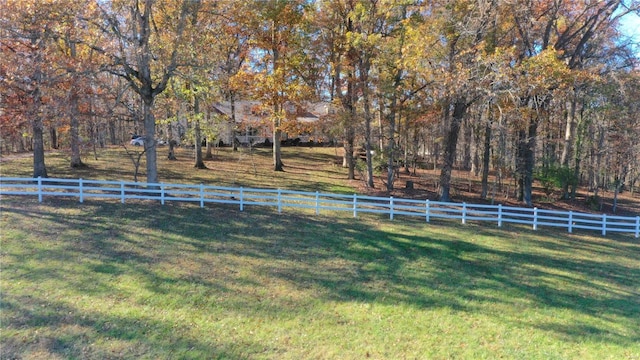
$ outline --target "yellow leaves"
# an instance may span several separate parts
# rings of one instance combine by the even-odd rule
[[[552,89],[563,88],[574,83],[575,79],[574,73],[560,58],[561,53],[551,48],[542,51],[535,56],[525,59],[516,69],[524,76],[522,80],[526,81],[529,90],[535,93],[544,92]]]
[[[356,49],[368,49],[375,48],[380,42],[383,35],[374,33],[371,34],[352,31],[354,32],[347,32],[346,37],[347,43],[352,47]]]

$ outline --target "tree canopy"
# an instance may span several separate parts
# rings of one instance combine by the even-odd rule
[[[440,170],[440,199],[451,200],[451,175],[453,168],[483,173],[483,193],[486,197],[487,175],[492,170],[500,184],[512,176],[518,198],[530,206],[533,180],[557,178],[565,197],[574,196],[577,183],[587,184],[597,196],[598,189],[633,185],[640,180],[640,122],[638,113],[640,73],[638,47],[623,31],[622,20],[640,12],[639,1],[517,0],[465,0],[443,1],[397,0],[190,0],[178,1],[124,0],[79,2],[59,0],[42,7],[37,0],[4,0],[0,6],[0,136],[2,151],[34,151],[34,176],[47,176],[44,148],[68,147],[72,166],[81,166],[80,153],[87,145],[126,144],[131,134],[143,134],[147,182],[158,182],[156,139],[191,136],[191,144],[216,138],[222,122],[237,130],[235,102],[257,101],[271,135],[275,171],[284,170],[279,147],[288,130],[302,127],[289,124],[296,119],[288,114],[315,102],[329,103],[333,110],[321,121],[324,134],[343,146],[350,179],[356,177],[357,151],[364,149],[367,186],[373,186],[374,163],[384,164],[386,188],[391,191],[398,167],[408,171],[419,163]],[[211,103],[231,103],[231,120],[200,121],[211,109]],[[186,125],[175,121],[187,118]]]

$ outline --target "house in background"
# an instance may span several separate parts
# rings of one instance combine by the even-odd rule
[[[231,144],[234,140],[243,145],[264,143],[268,140],[271,144],[273,140],[273,130],[269,112],[264,110],[259,101],[235,101],[235,123],[232,122],[232,111],[230,102],[219,102],[212,104],[209,110],[212,114],[216,114],[220,118],[217,125],[219,136],[218,141],[225,145]],[[322,132],[320,124],[330,119],[335,112],[330,102],[318,102],[301,105],[290,104],[285,106],[288,120],[284,122],[282,140],[304,143],[315,142],[327,142],[331,139]]]

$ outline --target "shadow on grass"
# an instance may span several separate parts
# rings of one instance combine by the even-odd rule
[[[24,204],[19,199],[3,203],[2,210],[13,217],[36,220],[40,225],[32,231],[34,238],[53,239],[61,246],[45,248],[27,241],[21,249],[28,257],[52,266],[36,267],[8,251],[2,257],[13,258],[7,267],[12,275],[2,281],[57,281],[76,292],[108,297],[113,296],[112,280],[123,275],[137,277],[144,290],[161,300],[166,294],[177,293],[194,284],[202,286],[208,294],[199,300],[210,303],[215,295],[230,295],[226,305],[229,311],[259,312],[273,316],[304,311],[306,305],[277,301],[267,302],[260,298],[262,291],[278,293],[282,289],[270,288],[274,280],[287,285],[286,289],[310,293],[325,301],[374,303],[392,306],[401,305],[422,309],[447,308],[458,312],[481,313],[521,327],[532,327],[557,334],[566,341],[579,342],[585,335],[626,347],[640,341],[639,246],[624,237],[609,239],[545,232],[532,232],[515,226],[496,229],[473,225],[448,229],[411,220],[391,222],[371,215],[356,220],[345,216],[310,216],[275,212],[263,209],[240,212],[236,208],[210,205],[203,209],[187,204],[160,205],[147,202],[128,204],[90,202],[80,205],[72,200],[59,200],[40,206],[36,203]],[[227,344],[207,344],[176,331],[163,341],[159,336],[185,324],[122,316],[98,312],[82,314],[62,303],[51,303],[43,299],[3,293],[2,311],[12,315],[2,323],[25,327],[77,325],[104,338],[116,338],[134,343],[133,347],[193,350],[199,354],[208,353],[227,358],[238,357],[237,348]],[[581,319],[567,323],[566,319],[555,321],[552,315],[529,322],[519,318],[519,308],[569,312],[595,321]],[[82,336],[70,340],[52,339],[53,351],[82,357]],[[75,261],[84,264],[75,276],[69,276],[68,270],[56,268],[56,264]],[[185,293],[177,295],[186,305],[194,301]],[[506,306],[514,308],[510,313],[496,313]],[[60,209],[76,209],[81,210],[61,215]],[[257,343],[246,345],[256,349],[266,345]],[[616,322],[617,330],[607,327]],[[72,237],[60,238],[58,232]]]
[[[0,308],[11,316],[2,320],[9,322],[11,328],[23,329],[28,328],[39,329],[43,333],[34,339],[23,339],[4,336],[1,356],[5,359],[21,358],[25,348],[30,347],[32,353],[44,354],[48,357],[57,355],[66,358],[101,358],[105,359],[140,358],[150,353],[165,354],[166,358],[171,358],[170,354],[179,354],[182,359],[229,359],[244,358],[236,355],[238,346],[244,346],[248,349],[260,349],[259,345],[246,343],[242,344],[229,344],[217,343],[210,338],[196,338],[184,335],[190,333],[190,324],[177,321],[154,321],[149,314],[113,315],[97,309],[93,312],[80,311],[61,302],[52,302],[32,297],[22,297],[4,293],[0,303]],[[101,347],[107,342],[116,343],[108,348]],[[48,333],[42,330],[51,327],[56,330]],[[118,344],[120,341],[128,345]]]

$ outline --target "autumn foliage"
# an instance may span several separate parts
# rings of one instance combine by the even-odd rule
[[[345,148],[345,165],[354,179],[357,149],[377,150],[378,159],[367,158],[366,185],[373,186],[373,161],[386,164],[385,185],[391,190],[399,166],[409,171],[420,164],[440,170],[440,197],[446,201],[455,196],[450,193],[452,169],[463,169],[482,176],[483,196],[487,196],[489,172],[499,187],[513,179],[517,198],[532,206],[532,186],[538,174],[563,173],[568,180],[560,182],[558,197],[571,198],[578,183],[587,186],[597,198],[600,189],[635,187],[640,180],[640,139],[637,105],[640,101],[637,45],[621,31],[621,19],[639,10],[638,1],[530,1],[466,0],[444,1],[375,0],[113,1],[53,1],[44,6],[36,0],[4,0],[0,6],[0,145],[2,152],[34,150],[34,175],[46,175],[44,148],[61,148],[70,151],[71,166],[82,166],[81,155],[99,146],[126,144],[131,134],[142,134],[149,145],[176,132],[175,141],[218,138],[225,122],[238,129],[260,125],[272,133],[275,171],[284,169],[279,154],[279,138],[320,131]],[[248,125],[207,113],[215,102],[231,103],[258,100],[263,123]],[[315,124],[299,123],[287,108],[301,109],[318,100],[332,105],[332,111]],[[148,181],[157,181],[156,148],[145,145]]]

